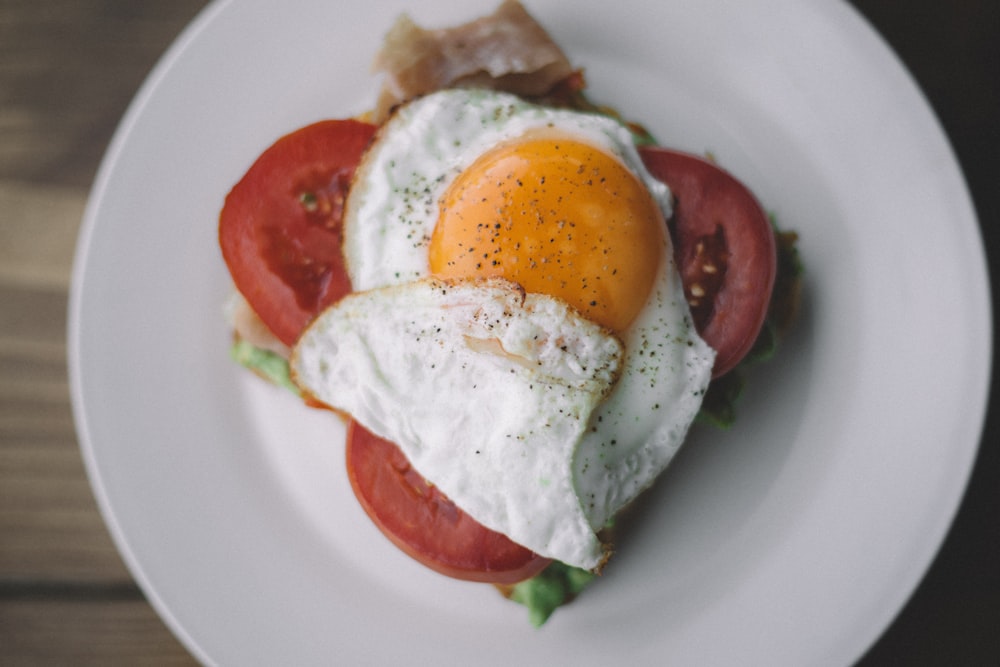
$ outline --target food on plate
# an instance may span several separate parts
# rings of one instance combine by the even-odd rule
[[[431,30],[421,28],[405,15],[400,16],[389,31],[375,61],[375,71],[385,73],[382,89],[374,111],[374,122],[383,122],[393,107],[415,97],[450,87],[469,87],[498,89],[523,96],[539,96],[549,94],[567,80],[572,81],[574,72],[570,61],[541,25],[536,22],[518,1],[505,0],[493,14],[455,27]]]
[[[388,74],[377,109],[361,118],[320,121],[282,137],[262,154],[227,196],[219,222],[220,246],[238,293],[229,306],[235,357],[270,381],[296,391],[309,405],[330,408],[348,419],[346,460],[353,491],[373,522],[403,551],[439,573],[494,585],[529,607],[536,625],[579,592],[606,564],[613,551],[611,524],[666,468],[698,416],[728,424],[744,365],[774,343],[774,323],[786,324],[795,305],[798,267],[792,235],[777,233],[749,189],[710,161],[654,145],[648,133],[585,99],[583,78],[520,4],[508,0],[492,15],[452,29],[424,30],[403,17],[391,31],[377,63]]]

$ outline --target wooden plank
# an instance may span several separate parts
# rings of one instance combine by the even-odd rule
[[[144,77],[183,27],[207,0],[79,2],[75,0],[4,0],[0,12],[0,243],[0,656],[2,664],[194,664],[192,659],[153,612],[128,575],[100,517],[85,474],[72,423],[66,368],[66,309],[73,254],[88,189],[111,134]]]
[[[4,537],[0,544],[0,571],[4,580],[61,581],[69,579],[90,582],[127,582],[131,579],[123,565],[98,511],[74,440],[37,438],[19,440],[0,435],[0,532]]]
[[[114,128],[147,71],[205,0],[103,0],[97,3],[74,0],[2,0],[0,14],[0,434],[0,664],[193,664],[127,578],[89,493],[72,429],[65,376],[65,306],[71,254],[85,195]],[[997,107],[996,0],[967,0],[936,12],[934,2],[900,3],[891,0],[854,0],[890,37],[926,88],[954,139],[985,221],[997,218],[995,138],[990,132]],[[993,664],[997,655],[995,551],[996,447],[986,447],[969,496],[970,503],[925,585],[891,631],[861,664]],[[915,16],[936,16],[934,21],[913,20]]]
[[[124,2],[79,2],[75,0],[4,0],[0,14],[0,126],[5,134],[0,144],[0,180],[14,180],[83,187],[90,185],[100,159],[120,117],[146,75],[175,36],[207,2],[203,0],[144,0]]]
[[[30,286],[55,290],[68,288],[77,235],[85,206],[87,194],[84,189],[68,187],[49,187],[31,184],[0,181],[0,258],[0,282],[9,286]]]
[[[40,595],[23,597],[7,595],[0,597],[0,661],[5,665],[172,665],[183,666],[198,664],[162,623],[143,598],[127,589],[117,590],[86,589],[82,588],[54,591],[52,596]]]
[[[68,299],[65,289],[42,289],[18,287],[0,283],[0,339],[20,341],[30,344],[64,344]]]

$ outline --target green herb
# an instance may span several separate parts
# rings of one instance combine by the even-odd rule
[[[591,572],[556,561],[536,576],[514,585],[509,596],[511,600],[521,604],[528,608],[530,622],[536,627],[542,626],[556,609],[574,599],[596,576]]]
[[[699,411],[696,416],[697,422],[710,424],[721,429],[729,429],[736,420],[736,406],[744,386],[744,380],[741,366],[720,377],[711,382],[705,395]]]
[[[779,230],[773,215],[770,219],[775,235],[777,250],[776,278],[769,310],[763,326],[752,348],[743,360],[728,373],[712,381],[709,386],[697,417],[697,421],[725,429],[731,428],[736,418],[736,407],[743,390],[746,372],[752,365],[766,361],[773,357],[783,334],[795,317],[803,273],[803,267],[797,248],[797,233]]]
[[[318,206],[318,199],[314,192],[302,192],[299,196],[299,200],[302,206],[309,212],[313,212],[317,210]]]
[[[270,382],[288,389],[298,395],[300,391],[291,380],[288,362],[280,355],[271,351],[258,348],[242,339],[238,339],[232,345],[230,352],[232,359],[243,366],[255,372]]]

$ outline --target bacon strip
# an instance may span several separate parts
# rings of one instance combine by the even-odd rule
[[[555,85],[574,72],[568,58],[544,29],[517,0],[505,0],[493,14],[452,28],[427,30],[417,25],[405,14],[400,16],[389,32],[374,64],[375,71],[386,74],[374,114],[376,123],[383,121],[397,104],[446,87],[482,87],[501,90],[525,96],[540,96],[550,92]]]
[[[235,290],[226,305],[226,316],[235,336],[249,343],[257,348],[273,352],[286,359],[290,356],[290,349],[280,341],[260,318],[245,299]]]

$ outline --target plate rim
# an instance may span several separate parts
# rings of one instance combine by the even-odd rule
[[[85,210],[74,259],[70,290],[67,345],[69,375],[73,412],[87,473],[99,507],[117,548],[152,605],[174,633],[201,662],[210,663],[211,659],[174,614],[152,585],[142,564],[131,550],[102,482],[94,445],[90,440],[90,425],[81,367],[80,326],[87,256],[96,231],[101,206],[107,194],[106,187],[118,157],[127,144],[134,125],[175,63],[208,24],[216,20],[233,4],[233,0],[217,0],[206,5],[186,27],[163,54],[132,100],[112,138],[95,178]],[[854,657],[860,657],[885,630],[904,607],[940,550],[965,494],[981,442],[987,414],[991,371],[986,370],[976,393],[981,397],[970,429],[979,434],[973,446],[965,448],[964,479],[953,491],[948,503],[951,509],[936,532],[935,546],[916,570],[909,583],[903,586],[905,592],[881,626],[872,631],[870,639]],[[864,16],[848,3],[839,3],[848,9],[879,41],[923,101],[946,144],[953,164],[957,170],[973,223],[978,219],[967,184],[948,137],[924,94],[905,65]],[[978,245],[984,290],[983,297],[987,307],[984,315],[985,339],[991,340],[993,328],[989,281],[981,227],[976,225],[974,231]],[[984,366],[992,368],[992,346],[987,346]]]

